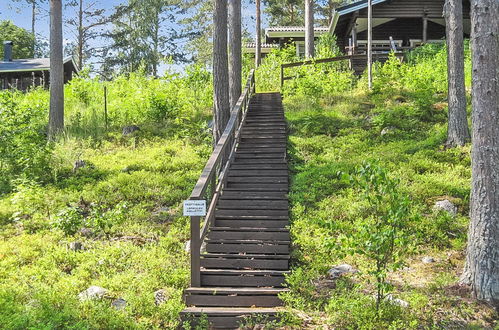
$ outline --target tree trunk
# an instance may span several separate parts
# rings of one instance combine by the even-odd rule
[[[49,137],[52,138],[64,129],[64,80],[63,57],[63,46],[62,23],[62,7],[61,0],[50,0],[50,101],[49,124]]]
[[[495,0],[471,0],[471,19],[472,27],[471,40],[473,53],[472,58],[473,69],[472,104],[473,141],[472,152],[472,178],[470,211],[471,219],[469,230],[466,263],[464,272],[461,279],[463,283],[471,285],[472,290],[477,299],[485,301],[494,305],[499,309],[499,81],[498,77],[499,59],[499,43],[498,38],[499,24],[497,18],[499,14],[499,3]]]
[[[255,67],[257,68],[261,63],[261,2],[260,0],[256,0],[256,25],[255,29],[256,37],[255,43],[256,41],[255,56]]]
[[[446,146],[449,147],[461,146],[470,141],[470,135],[468,126],[466,106],[467,106],[466,99],[464,68],[463,20],[462,0],[446,0],[444,8],[444,14],[446,22],[447,51],[448,57],[448,130]]]
[[[31,28],[31,32],[33,36],[33,43],[32,47],[33,57],[35,57],[36,49],[36,32],[35,28],[36,18],[36,1],[33,0],[32,3],[32,17]]]
[[[84,38],[83,17],[83,0],[79,0],[79,4],[78,23],[78,68],[81,70],[83,66],[83,56]]]
[[[213,22],[214,26],[213,37],[213,73],[214,95],[214,115],[213,134],[215,143],[218,141],[224,130],[230,116],[229,93],[228,55],[227,46],[227,0],[214,0],[214,15]]]
[[[242,79],[241,75],[242,67],[242,53],[241,46],[242,42],[241,37],[241,0],[231,0],[229,3],[229,47],[230,51],[229,64],[230,72],[229,70],[230,102],[231,110],[237,102],[241,94],[242,88]]]
[[[313,0],[305,0],[305,54],[306,58],[314,58],[314,4]]]

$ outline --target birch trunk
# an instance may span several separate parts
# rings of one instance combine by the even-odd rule
[[[256,45],[255,52],[255,68],[257,68],[261,63],[261,2],[260,0],[256,0],[256,25],[255,30],[256,36],[255,41]]]
[[[241,94],[242,88],[242,80],[241,73],[242,69],[241,32],[241,0],[229,0],[229,47],[230,51],[229,64],[229,92],[230,105],[231,110],[237,102]]]
[[[49,137],[52,138],[64,129],[64,81],[63,58],[63,46],[62,23],[62,7],[61,0],[50,0],[50,100],[49,123]]]
[[[444,8],[444,14],[446,22],[446,33],[447,43],[448,65],[448,129],[446,146],[449,147],[463,146],[470,141],[470,136],[467,117],[466,106],[466,98],[464,68],[464,53],[463,30],[463,12],[461,0],[446,0]]]
[[[314,5],[313,0],[305,0],[305,54],[306,58],[313,58],[314,56]]]
[[[495,0],[471,0],[471,15],[472,29],[471,40],[473,53],[472,57],[473,71],[472,103],[473,111],[472,116],[473,130],[471,203],[470,207],[471,213],[465,269],[461,279],[463,283],[470,285],[476,298],[489,303],[499,309],[499,81],[498,77],[499,59],[499,43],[498,38],[499,24],[497,18],[499,14],[499,2]]]
[[[213,134],[215,143],[218,141],[224,130],[230,116],[229,93],[228,55],[227,44],[227,18],[228,14],[227,9],[227,0],[214,0],[214,17],[213,22],[214,26],[213,37],[213,73],[214,95],[214,109]]]

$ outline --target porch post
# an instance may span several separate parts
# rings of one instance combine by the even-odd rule
[[[428,21],[428,17],[426,13],[425,13],[423,17],[423,30],[422,41],[423,43],[427,43],[427,39]]]

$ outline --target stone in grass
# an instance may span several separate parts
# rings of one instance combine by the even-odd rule
[[[398,298],[394,298],[391,294],[388,294],[385,298],[385,299],[393,304],[404,308],[408,308],[409,307],[409,303],[406,301]]]
[[[89,288],[81,292],[78,296],[81,301],[91,300],[96,299],[100,299],[104,297],[107,294],[108,290],[104,288],[97,286],[90,286]]]
[[[80,242],[71,242],[69,246],[70,250],[77,251],[84,250],[83,244]]]
[[[435,262],[435,259],[433,257],[429,256],[426,256],[422,258],[422,262],[426,264],[433,263]]]
[[[169,298],[170,297],[167,291],[163,289],[160,289],[154,292],[154,294],[155,304],[158,306],[166,302]]]
[[[83,168],[86,166],[86,162],[83,160],[76,160],[73,166],[73,172],[76,172],[78,169]]]
[[[94,233],[93,229],[89,228],[81,228],[79,232],[81,236],[87,237],[91,237],[95,234]]]
[[[394,132],[397,129],[394,127],[391,126],[383,128],[380,134],[382,136],[384,136]]]
[[[127,306],[127,302],[126,300],[122,298],[119,298],[115,300],[110,304],[117,310],[122,310]]]
[[[457,207],[450,201],[446,199],[447,200],[438,201],[435,203],[434,208],[436,210],[442,210],[448,213],[453,216],[456,216],[457,214]]]
[[[191,241],[189,240],[185,242],[184,247],[184,251],[186,252],[190,252],[190,243]]]
[[[350,265],[346,264],[340,264],[342,265],[335,266],[328,271],[329,276],[334,279],[334,278],[338,278],[344,275],[345,274],[353,273],[357,273],[359,271]]]
[[[138,126],[134,125],[129,125],[131,126],[127,126],[123,127],[122,131],[122,135],[125,136],[129,135],[135,132],[140,130],[140,128]]]

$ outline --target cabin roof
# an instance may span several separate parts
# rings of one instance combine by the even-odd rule
[[[368,1],[366,0],[361,0],[363,1],[358,1],[348,5],[343,6],[337,9],[337,12],[340,16],[354,12],[358,10],[363,9],[368,7]],[[388,1],[389,0],[373,0],[372,3],[374,5]]]
[[[22,72],[45,71],[50,71],[50,58],[36,58],[34,59],[15,59],[11,61],[0,61],[0,73],[17,72]],[[63,64],[71,63],[73,66],[75,71],[77,72],[78,68],[72,56],[69,56],[63,59]]]

